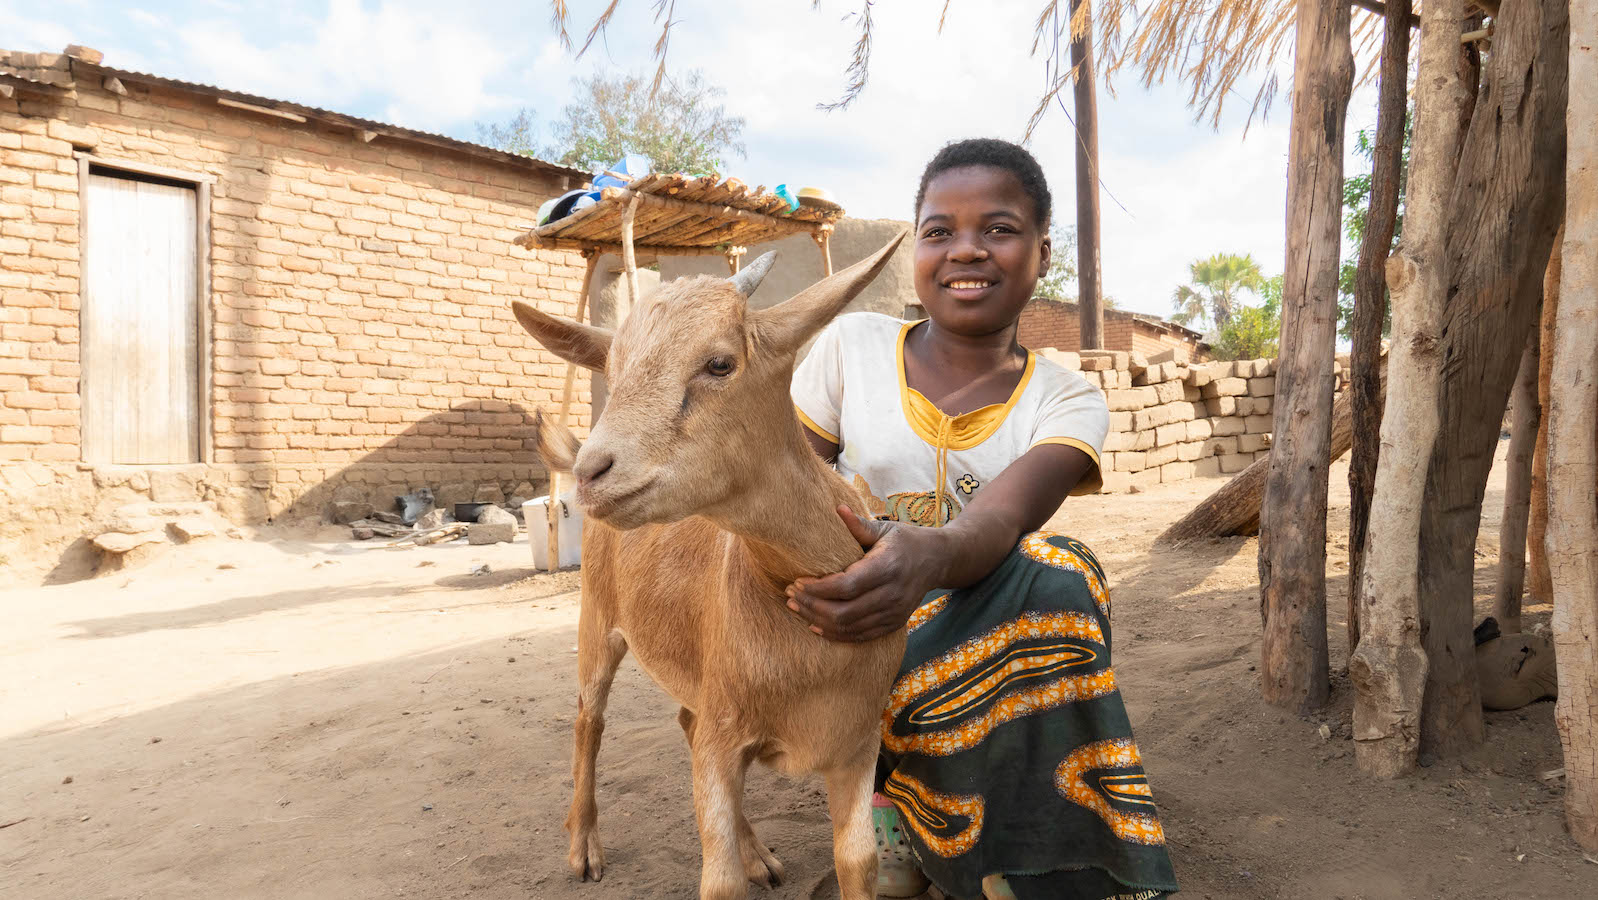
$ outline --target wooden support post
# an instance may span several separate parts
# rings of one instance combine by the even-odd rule
[[[559,570],[559,550],[558,527],[562,505],[559,499],[559,473],[551,471],[549,475],[549,499],[546,507],[547,529],[547,569],[552,572]],[[578,299],[575,320],[581,324],[585,316],[588,297],[600,255],[591,251],[585,251],[583,255],[586,261],[585,271]],[[576,367],[569,361],[566,365],[563,393],[557,419],[558,427],[565,429],[575,384]]]
[[[830,239],[831,227],[827,226],[812,232],[812,237],[818,246],[821,253],[824,273],[824,277],[830,277],[833,273],[833,267],[830,252]]]
[[[634,193],[629,201],[621,222],[621,248],[628,293],[626,304],[619,304],[616,317],[618,329],[624,322],[632,307],[638,300],[637,260],[634,244],[634,225],[641,195]]]
[[[1460,0],[1428,0],[1423,8],[1413,154],[1403,246],[1389,260],[1385,276],[1392,294],[1393,334],[1386,406],[1381,428],[1382,451],[1377,465],[1360,597],[1361,640],[1349,659],[1349,673],[1356,689],[1353,717],[1356,761],[1363,774],[1388,778],[1407,774],[1416,767],[1421,738],[1422,703],[1430,663],[1421,635],[1420,550],[1428,467],[1441,428],[1438,407],[1443,361],[1441,333],[1447,299],[1446,258],[1449,205],[1459,133],[1458,105],[1464,97],[1457,69],[1458,46],[1451,33],[1462,12]]]
[[[1287,203],[1285,281],[1282,300],[1281,345],[1275,384],[1273,443],[1262,506],[1259,563],[1263,620],[1261,686],[1265,701],[1303,713],[1321,707],[1330,696],[1325,577],[1326,518],[1334,389],[1333,362],[1336,339],[1336,308],[1341,230],[1343,127],[1353,79],[1348,7],[1337,0],[1308,0],[1298,3]]]
[[[1549,435],[1549,528],[1547,538],[1555,598],[1552,626],[1558,670],[1558,697],[1554,706],[1566,771],[1565,811],[1570,837],[1588,853],[1598,853],[1598,504],[1598,443],[1595,438],[1598,380],[1593,362],[1598,356],[1598,100],[1591,87],[1598,79],[1598,1],[1574,0],[1569,5],[1569,96],[1567,110],[1566,201],[1562,255],[1562,295],[1556,319]]]
[[[737,247],[729,247],[726,251],[726,259],[729,269],[730,275],[737,275],[740,269],[741,257],[745,251],[745,248]]]
[[[1079,350],[1104,348],[1104,333],[1100,254],[1100,197],[1098,165],[1098,129],[1094,81],[1095,69],[1093,58],[1091,7],[1080,12],[1085,21],[1082,33],[1073,40],[1070,47],[1072,66],[1077,70],[1073,88],[1076,125],[1075,157],[1078,271]],[[1088,0],[1073,0],[1070,5],[1073,21]]]

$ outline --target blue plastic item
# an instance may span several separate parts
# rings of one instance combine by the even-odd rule
[[[628,176],[625,180],[603,173],[595,176],[592,183],[595,190],[607,187],[624,187],[630,180],[652,173],[652,165],[649,157],[639,154],[628,154],[620,161],[609,167],[606,171]]]
[[[773,192],[788,204],[788,212],[792,212],[798,209],[800,205],[796,194],[790,190],[786,184],[779,184],[774,188]]]

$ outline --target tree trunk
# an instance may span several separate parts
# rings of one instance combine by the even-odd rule
[[[1258,531],[1266,474],[1270,467],[1270,454],[1256,461],[1235,476],[1181,519],[1166,529],[1157,539],[1158,544],[1176,544],[1191,540],[1223,537],[1254,533]],[[1350,450],[1353,427],[1350,391],[1337,396],[1333,409],[1330,457],[1334,462]],[[1384,357],[1378,370],[1379,386],[1377,397],[1380,404],[1386,382],[1386,367]]]
[[[1447,288],[1445,248],[1453,167],[1459,132],[1458,107],[1464,97],[1458,73],[1458,28],[1462,0],[1427,0],[1421,15],[1421,43],[1416,92],[1416,113],[1404,240],[1386,270],[1393,303],[1393,340],[1389,356],[1391,376],[1380,438],[1386,449],[1378,463],[1360,600],[1361,640],[1350,658],[1349,674],[1357,689],[1352,721],[1357,763],[1365,774],[1393,778],[1414,770],[1420,742],[1420,716],[1428,662],[1421,645],[1418,563],[1422,502],[1426,488],[1426,466],[1437,439],[1441,330]]]
[[[1410,38],[1411,0],[1387,0],[1369,206],[1357,270],[1352,324],[1350,396],[1354,423],[1352,453],[1348,477],[1351,497],[1349,548],[1348,645],[1350,652],[1358,645],[1360,632],[1358,602],[1370,505],[1379,455],[1382,400],[1380,394],[1381,336],[1387,307],[1386,266],[1395,228],[1401,178],[1408,91],[1407,79]]]
[[[1567,118],[1569,141],[1562,262],[1563,296],[1557,316],[1549,440],[1550,514],[1548,549],[1553,572],[1555,603],[1553,632],[1558,668],[1556,714],[1566,769],[1566,816],[1572,838],[1587,851],[1598,853],[1598,502],[1598,437],[1594,437],[1598,404],[1598,229],[1598,97],[1592,89],[1598,82],[1598,0],[1571,0],[1570,79],[1582,89],[1571,91]]]
[[[1074,103],[1077,134],[1076,153],[1076,195],[1079,332],[1081,349],[1103,349],[1103,313],[1100,256],[1100,211],[1098,133],[1090,0],[1074,0],[1071,4],[1073,25],[1079,7],[1085,6],[1081,33],[1071,44],[1071,57],[1077,76],[1074,86]]]
[[[1329,695],[1325,576],[1326,515],[1334,377],[1344,123],[1353,74],[1348,4],[1339,0],[1303,0],[1298,4],[1288,180],[1287,245],[1282,313],[1282,348],[1277,367],[1273,445],[1262,504],[1259,561],[1262,597],[1262,693],[1267,702],[1305,712],[1322,706]]]
[[[1521,632],[1521,609],[1525,578],[1528,521],[1532,484],[1531,473],[1533,452],[1539,430],[1541,415],[1537,397],[1537,375],[1539,364],[1539,331],[1532,328],[1511,396],[1511,440],[1508,452],[1505,496],[1500,531],[1500,558],[1493,613],[1503,633],[1509,634]]]
[[[1548,482],[1547,477],[1547,440],[1551,377],[1554,346],[1553,330],[1558,308],[1561,273],[1561,235],[1556,238],[1545,277],[1539,339],[1538,403],[1542,411],[1533,456],[1531,492],[1527,541],[1527,592],[1534,604],[1553,604],[1552,578],[1546,552]]]
[[[1423,640],[1430,669],[1422,719],[1422,754],[1434,756],[1464,750],[1481,742],[1484,730],[1474,659],[1474,556],[1482,503],[1507,399],[1537,307],[1552,242],[1564,209],[1565,105],[1567,91],[1568,11],[1565,0],[1505,0],[1500,10],[1484,80],[1458,162],[1447,251],[1449,291],[1442,352],[1441,437],[1431,459],[1421,537],[1421,589]]]

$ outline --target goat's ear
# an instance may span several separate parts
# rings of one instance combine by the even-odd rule
[[[515,317],[525,329],[543,346],[564,360],[596,372],[604,373],[613,334],[607,329],[586,325],[546,314],[523,302],[513,301],[512,306]]]
[[[909,231],[904,229],[874,254],[842,271],[820,281],[779,305],[753,312],[751,316],[759,340],[781,349],[795,350],[840,313],[845,306],[871,283],[883,269]]]

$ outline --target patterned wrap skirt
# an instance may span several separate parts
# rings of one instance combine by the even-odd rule
[[[1102,568],[1085,544],[1057,534],[1038,532],[1025,536],[1007,559],[983,581],[962,590],[932,592],[910,619],[907,650],[884,716],[878,786],[897,808],[923,872],[949,896],[979,898],[984,875],[1004,873],[1019,900],[1096,900],[1162,897],[1177,890],[1163,832],[1111,664],[1110,602]]]

